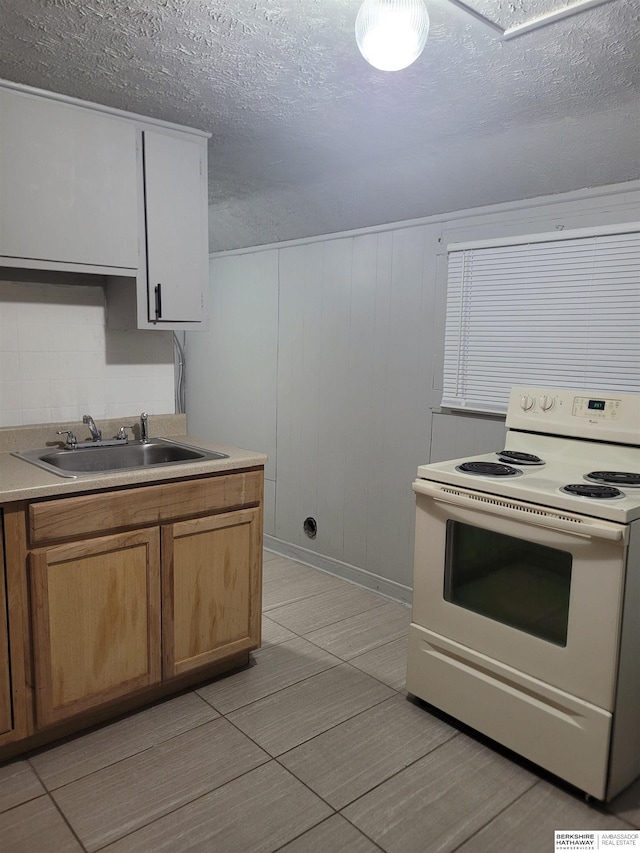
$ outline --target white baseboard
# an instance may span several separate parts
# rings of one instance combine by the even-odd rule
[[[263,545],[266,550],[292,559],[320,570],[347,580],[360,586],[377,592],[399,602],[406,604],[411,604],[412,598],[412,588],[343,562],[317,553],[299,546],[280,540],[265,533],[263,540]]]

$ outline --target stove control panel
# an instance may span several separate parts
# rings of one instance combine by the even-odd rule
[[[596,398],[586,397],[574,397],[572,414],[576,417],[596,418],[600,420],[613,420],[617,418],[620,412],[621,400],[601,397]]]
[[[514,386],[511,391],[506,421],[507,428],[577,438],[591,438],[595,440],[640,446],[640,394],[590,391],[578,389],[543,388],[524,386]]]

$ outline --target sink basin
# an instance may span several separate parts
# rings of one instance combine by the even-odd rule
[[[227,458],[227,454],[207,450],[183,444],[166,439],[157,438],[145,443],[134,441],[127,444],[82,448],[73,450],[57,448],[48,448],[16,452],[11,454],[59,476],[66,477],[74,477],[84,474],[93,474],[125,470],[131,470],[177,464],[181,465],[195,462]]]

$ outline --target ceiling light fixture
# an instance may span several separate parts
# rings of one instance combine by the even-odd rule
[[[385,71],[396,71],[407,67],[419,57],[425,46],[429,29],[429,18],[424,0],[364,0],[356,18],[355,33],[358,47],[364,58],[375,68]]]
[[[429,29],[429,18],[424,0],[364,0],[357,15],[355,26],[356,41],[362,56],[375,68],[385,71],[400,70],[409,66],[419,57],[425,46]],[[592,8],[612,2],[612,0],[578,0],[506,29],[470,5],[468,0],[448,0],[452,5],[493,29],[505,40],[512,39]]]

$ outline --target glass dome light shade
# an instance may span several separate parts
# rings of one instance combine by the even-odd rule
[[[425,46],[429,29],[429,17],[423,0],[364,0],[356,18],[355,29],[356,40],[359,49],[365,59],[374,67],[384,71],[392,71],[404,69],[418,58]]]

